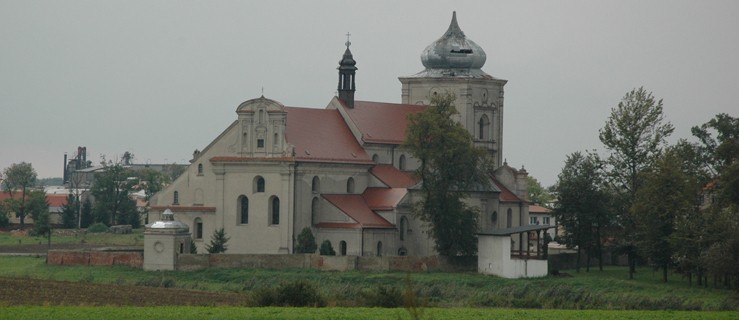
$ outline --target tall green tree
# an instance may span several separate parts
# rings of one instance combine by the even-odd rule
[[[62,216],[62,224],[64,228],[73,228],[77,227],[78,223],[78,215],[80,211],[79,204],[74,194],[68,195],[66,203],[63,205],[61,214]]]
[[[724,278],[725,285],[739,288],[739,118],[735,118],[726,114],[719,114],[699,127],[693,127],[692,132],[700,141],[700,148],[709,169],[713,175],[711,181],[703,191],[706,201],[702,214],[705,222],[701,236],[704,240],[699,264],[701,269],[713,275],[715,284],[718,278]]]
[[[30,163],[22,162],[13,164],[3,171],[4,175],[3,184],[5,189],[9,192],[11,196],[10,198],[14,198],[15,191],[20,189],[20,195],[17,207],[15,211],[16,215],[20,220],[22,230],[25,226],[25,218],[27,214],[26,209],[26,199],[28,190],[35,185],[37,178],[37,173]]]
[[[104,170],[95,174],[95,182],[91,188],[91,192],[94,198],[94,205],[93,209],[96,222],[104,223],[107,225],[114,225],[119,223],[118,216],[130,216],[138,213],[130,211],[136,209],[135,202],[129,197],[129,193],[132,191],[136,181],[127,178],[132,176],[131,172],[118,163],[107,162],[103,161]]]
[[[486,152],[479,148],[474,147],[472,138],[468,131],[453,119],[457,113],[454,103],[455,98],[452,94],[446,93],[432,98],[430,106],[422,112],[409,116],[409,124],[405,145],[411,153],[421,163],[415,173],[423,180],[422,187],[423,200],[414,209],[415,215],[430,225],[429,233],[435,239],[435,248],[439,254],[446,256],[473,255],[477,252],[478,211],[462,202],[470,191],[483,189],[490,184],[490,167]]]
[[[604,186],[605,178],[603,167],[603,162],[596,154],[575,152],[567,157],[564,167],[558,177],[558,181],[556,185],[557,197],[557,203],[553,211],[558,223],[564,227],[564,234],[560,237],[560,241],[570,248],[577,247],[578,251],[577,270],[580,271],[580,258],[583,251],[586,255],[587,260],[586,265],[589,271],[591,254],[595,254],[599,261],[599,266],[602,271],[602,254],[603,230],[611,224],[611,212],[609,207],[610,197]]]
[[[48,203],[45,192],[42,190],[34,190],[29,193],[28,198],[26,203],[28,215],[33,219],[33,231],[38,235],[50,236],[50,233],[52,229]]]
[[[629,262],[629,277],[632,278],[635,271],[637,254],[636,245],[636,222],[633,214],[640,214],[630,210],[643,183],[642,172],[652,166],[666,145],[665,139],[675,130],[672,124],[664,120],[662,99],[656,100],[652,94],[642,87],[628,92],[612,111],[604,126],[599,133],[600,140],[610,153],[606,161],[610,165],[609,179],[614,191],[619,194],[618,219],[623,232],[621,239],[621,247],[628,256]]]
[[[651,264],[662,270],[663,281],[667,282],[668,269],[672,264],[674,255],[676,251],[675,243],[671,241],[675,228],[676,218],[682,216],[691,216],[696,207],[695,203],[696,195],[694,187],[693,177],[682,171],[682,159],[673,151],[668,151],[658,159],[653,168],[642,173],[645,182],[636,197],[634,204],[631,208],[637,227],[637,247],[642,256],[647,257]]]

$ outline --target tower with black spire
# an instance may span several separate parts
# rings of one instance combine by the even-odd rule
[[[355,81],[355,76],[357,68],[356,63],[349,48],[351,44],[348,38],[350,34],[347,34],[346,50],[345,51],[342,58],[339,63],[338,98],[345,102],[352,109],[354,105]]]

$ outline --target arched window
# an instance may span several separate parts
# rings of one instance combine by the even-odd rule
[[[312,180],[312,187],[311,189],[313,193],[320,193],[320,180],[318,176],[314,176]]]
[[[490,132],[490,121],[487,115],[482,115],[479,121],[478,122],[479,127],[478,138],[481,140],[489,140],[490,138],[489,134]]]
[[[399,159],[399,169],[402,171],[406,170],[406,160],[405,155],[401,155]]]
[[[278,146],[279,144],[279,134],[277,133],[275,133],[273,139],[273,144],[274,146]]]
[[[202,219],[198,217],[199,218],[195,218],[193,223],[194,225],[195,232],[194,233],[195,239],[202,239],[203,237],[203,224]]]
[[[493,225],[493,226],[497,226],[497,222],[498,216],[497,211],[494,211],[491,215],[491,221]]]
[[[382,242],[380,241],[378,241],[377,246],[377,250],[376,255],[377,257],[381,257],[382,255]]]
[[[372,157],[372,161],[375,163],[379,163],[379,156],[376,154],[375,153]]]
[[[256,192],[259,193],[265,192],[265,180],[263,177],[259,176],[258,176],[254,178],[254,185],[253,187]]]
[[[353,194],[354,192],[354,180],[351,176],[347,181],[347,185],[346,192],[349,194]]]
[[[511,228],[512,226],[512,209],[509,208],[507,211],[507,220],[506,224],[507,228]]]
[[[202,164],[198,164],[197,170],[197,174],[200,175],[204,174],[203,173],[203,166]]]
[[[238,203],[238,210],[240,218],[240,223],[243,224],[248,224],[249,212],[249,203],[248,199],[245,195],[241,195],[239,198]]]
[[[272,225],[278,225],[280,222],[280,201],[278,197],[274,196],[271,199],[270,204],[270,208],[271,218],[270,220]]]
[[[339,244],[340,250],[340,255],[342,256],[346,256],[347,254],[347,243],[344,241],[340,241],[340,246]]]
[[[317,218],[319,207],[319,201],[318,197],[314,197],[312,201],[311,210],[311,219],[312,225],[315,225],[317,222]]]
[[[400,239],[401,241],[405,240],[407,230],[408,226],[408,221],[406,217],[404,216],[402,216],[400,222]]]
[[[173,205],[179,205],[179,193],[178,191],[174,191],[173,196]]]

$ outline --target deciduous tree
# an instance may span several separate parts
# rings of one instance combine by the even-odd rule
[[[587,265],[588,271],[591,252],[595,253],[599,260],[600,269],[602,270],[602,230],[611,224],[611,212],[609,206],[610,197],[604,186],[605,177],[603,170],[603,163],[597,155],[592,153],[585,154],[576,152],[567,157],[564,167],[558,177],[556,188],[558,200],[554,210],[554,214],[559,224],[564,227],[564,233],[559,240],[570,248],[577,247],[578,251],[577,269],[580,270],[580,253],[584,250],[587,256]]]
[[[102,161],[104,168],[102,171],[95,174],[95,182],[91,188],[91,192],[94,197],[94,205],[93,209],[96,222],[100,222],[111,226],[117,224],[119,215],[129,216],[136,214],[135,209],[135,202],[128,196],[136,181],[128,179],[132,174],[119,163],[108,162]]]
[[[629,274],[632,279],[636,264],[636,226],[633,214],[639,214],[630,209],[643,182],[640,173],[652,165],[666,145],[665,139],[674,131],[672,124],[664,121],[662,100],[655,99],[652,94],[642,87],[628,92],[612,111],[604,126],[599,133],[600,140],[610,153],[606,161],[610,164],[609,179],[615,192],[619,194],[620,202],[618,216],[623,232],[621,239],[622,248],[628,254],[630,270]]]
[[[20,189],[20,196],[18,200],[18,206],[14,211],[20,220],[21,226],[21,230],[25,225],[25,218],[27,214],[26,209],[26,200],[28,189],[34,186],[37,178],[37,174],[30,163],[23,162],[19,163],[13,164],[4,170],[3,186],[10,194],[12,199],[17,189]]]
[[[416,173],[422,180],[423,200],[414,209],[415,215],[429,224],[429,232],[435,241],[435,248],[439,254],[446,256],[473,255],[477,252],[478,211],[462,202],[470,191],[484,189],[490,184],[488,173],[490,169],[488,159],[484,150],[473,146],[472,138],[467,130],[453,119],[457,113],[454,103],[455,97],[448,93],[433,97],[430,106],[423,111],[409,117],[409,124],[405,145],[420,163]]]

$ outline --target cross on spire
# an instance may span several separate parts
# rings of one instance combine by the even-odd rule
[[[351,45],[350,38],[351,35],[348,31],[346,35],[347,36],[347,40],[345,44],[347,47],[347,48]]]

